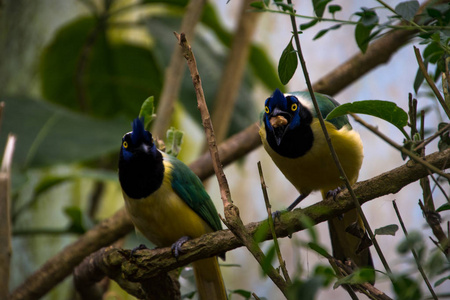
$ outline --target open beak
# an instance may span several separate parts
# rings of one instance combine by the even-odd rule
[[[273,111],[272,113],[269,117],[269,121],[273,129],[275,140],[278,146],[281,142],[284,135],[285,134],[289,124],[291,117],[289,114],[281,110],[276,107]]]

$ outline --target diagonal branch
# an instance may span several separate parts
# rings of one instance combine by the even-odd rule
[[[223,171],[223,167],[219,157],[214,130],[204,96],[201,80],[197,67],[195,57],[190,46],[183,32],[179,35],[175,33],[181,47],[183,55],[186,59],[196,93],[198,105],[197,106],[201,113],[202,122],[205,130],[206,138],[214,169],[219,184],[221,197],[223,202],[225,216],[222,220],[238,239],[243,243],[258,262],[266,273],[285,296],[287,297],[287,283],[273,267],[272,265],[265,265],[266,257],[252,236],[247,232],[239,215],[239,211],[232,201],[227,179]]]
[[[163,248],[138,250],[130,260],[130,250],[122,250],[111,248],[107,251],[111,256],[110,260],[117,264],[118,258],[122,264],[121,269],[125,278],[133,282],[152,278],[202,258],[211,257],[236,248],[243,246],[243,242],[229,230],[221,230],[187,241],[183,246],[183,253],[176,260],[173,256],[170,247]],[[275,230],[277,237],[286,237],[304,229],[304,224],[301,220],[306,216],[317,224],[342,214],[354,208],[354,204],[347,190],[338,195],[336,200],[324,200],[303,209],[297,209],[281,215],[280,219],[277,219]],[[412,164],[408,163],[395,169],[354,185],[354,189],[358,196],[361,204],[385,195],[396,193],[409,184],[418,180],[423,177],[428,175],[428,170],[419,164]],[[272,239],[272,233],[267,228],[267,219],[263,221],[247,224],[246,231],[252,235],[260,235],[262,228],[266,230],[265,235],[260,238],[264,240]],[[440,169],[447,169],[447,160],[450,155],[450,149],[440,153],[436,152],[425,157],[428,161]]]

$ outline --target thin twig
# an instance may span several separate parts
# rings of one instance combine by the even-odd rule
[[[428,224],[432,230],[433,234],[439,241],[435,243],[448,259],[450,259],[449,255],[450,253],[450,239],[446,235],[440,225],[440,216],[436,212],[428,210],[423,203],[419,199],[419,205],[423,213],[425,219]]]
[[[436,138],[440,136],[441,134],[450,129],[450,124],[448,124],[442,128],[431,136],[425,140],[420,144],[413,149],[414,152],[418,152],[419,150],[427,145]]]
[[[281,270],[287,283],[290,285],[291,281],[289,274],[286,267],[285,261],[283,260],[281,252],[275,230],[269,198],[265,181],[260,160],[257,164],[260,177],[261,188],[263,192],[263,195],[267,211],[268,217],[268,221],[269,227],[271,231],[274,243],[275,250],[277,254]]]
[[[219,156],[213,127],[204,95],[200,77],[193,52],[183,33],[180,34],[174,33],[177,38],[182,49],[183,56],[186,58],[193,82],[194,87],[196,92],[198,107],[200,111],[207,141],[214,168],[219,184],[221,196],[224,208],[225,219],[222,219],[227,226],[242,242],[256,259],[261,266],[264,266],[264,262],[266,261],[266,257],[253,238],[246,230],[244,225],[240,217],[238,208],[232,203],[231,196],[227,180],[222,167]],[[287,297],[287,283],[270,264],[263,269],[284,295]]]
[[[303,72],[308,89],[313,103],[323,132],[326,140],[334,161],[346,186],[352,197],[356,208],[360,217],[363,222],[365,229],[369,235],[384,267],[387,272],[390,273],[390,268],[374,235],[357,199],[356,195],[353,190],[346,174],[335,151],[325,125],[323,117],[320,111],[319,106],[315,97],[312,85],[309,76],[304,58],[302,53],[295,17],[291,14],[291,22],[297,49],[297,53],[301,63]],[[292,1],[288,0],[288,4],[292,5]]]
[[[382,133],[375,127],[367,123],[356,115],[354,114],[350,114],[355,120],[355,121],[359,123],[374,133],[379,137],[396,149],[400,151],[408,156],[413,160],[427,168],[433,172],[438,174],[450,180],[450,174],[445,173],[440,170],[419,157],[409,150],[399,145]]]
[[[436,86],[434,82],[429,75],[422,59],[420,52],[420,50],[414,46],[414,50],[417,61],[419,65],[419,67],[425,79],[434,93],[440,104],[444,110],[448,118],[450,119],[450,109],[445,102],[441,94]]]
[[[422,276],[430,292],[433,297],[433,299],[437,300],[438,299],[424,271],[420,262],[420,260],[416,252],[412,247],[411,250],[417,265],[418,269]],[[398,219],[406,238],[407,236],[408,238],[408,233],[397,206],[395,200],[393,200],[392,203]]]

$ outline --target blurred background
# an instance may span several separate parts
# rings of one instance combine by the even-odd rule
[[[8,132],[16,133],[17,139],[12,180],[12,204],[13,250],[10,289],[14,289],[45,262],[99,221],[110,216],[124,205],[117,177],[117,161],[122,135],[131,130],[131,120],[138,115],[142,101],[153,94],[157,105],[162,93],[165,76],[176,42],[173,31],[179,32],[187,1],[79,0],[65,1],[45,0],[37,1],[0,1],[0,99],[5,102],[0,141],[3,150]],[[306,84],[300,68],[284,88],[277,76],[278,60],[293,34],[289,15],[271,12],[252,12],[254,25],[251,58],[247,60],[225,137],[229,137],[258,121],[265,100],[277,87],[289,91],[306,90]],[[389,100],[408,111],[408,92],[418,99],[418,110],[426,110],[426,134],[432,134],[445,116],[424,84],[416,95],[413,85],[418,67],[412,46],[424,49],[420,39],[414,39],[393,55],[387,64],[381,65],[333,96],[341,103],[363,100]],[[195,38],[191,41],[210,110],[214,114],[218,88],[223,81],[222,72],[226,66],[232,40],[238,27],[243,1],[207,1],[204,13],[195,29]],[[259,148],[225,168],[234,202],[239,208],[244,223],[260,221],[267,217],[259,181],[257,162],[261,161],[273,209],[284,209],[297,197],[297,192],[276,167],[263,149]],[[315,34],[335,23],[321,22],[301,33],[300,38],[310,77],[313,83],[360,51],[355,41],[355,26],[345,25],[314,40]],[[395,199],[409,231],[421,231],[431,256],[433,245],[427,236],[432,235],[416,202],[423,196],[418,182],[406,187],[398,193],[377,199],[364,205],[363,209],[373,229],[398,223],[391,201]],[[204,137],[190,76],[185,67],[171,125],[184,132],[182,148],[178,157],[187,164],[195,161],[204,150]],[[228,253],[222,270],[227,289],[251,291],[267,299],[282,299],[282,295],[273,283],[262,275],[261,269],[245,248],[239,248]],[[406,163],[397,151],[356,123],[352,122],[354,129],[360,133],[364,146],[365,159],[358,180],[366,180]],[[307,276],[318,263],[326,265],[327,260],[298,244],[309,240],[308,233],[301,232],[280,240],[282,251],[291,275]],[[404,236],[400,231],[394,236],[381,236],[377,240],[395,272],[409,272],[413,278],[420,278],[409,255],[398,255],[397,246]],[[379,2],[367,0],[332,1],[343,9],[335,14],[337,19],[357,21],[355,13],[363,7],[379,7]],[[386,122],[369,116],[360,116],[401,145],[404,137],[398,129]],[[47,294],[43,299],[74,299],[75,295],[70,277]],[[204,182],[220,214],[223,210],[216,179],[212,178]],[[331,287],[319,292],[317,299],[348,299],[347,293],[341,288],[335,290]],[[294,1],[296,10],[300,15],[315,16],[311,1]],[[330,250],[327,223],[316,225],[320,241]],[[122,246],[131,249],[146,240],[131,232]],[[120,299],[134,299],[112,283],[108,296]],[[182,282],[182,294],[194,290],[188,270]],[[391,283],[385,278],[380,278],[375,286],[392,295]],[[318,193],[308,197],[300,206],[305,207],[322,199]],[[435,206],[441,206],[447,200],[435,189]],[[380,20],[387,20],[391,12],[381,8],[376,10]],[[437,291],[448,293],[450,286],[448,282],[438,286]],[[375,267],[384,271],[376,253],[372,251]],[[427,147],[427,154],[437,151],[437,141]],[[272,242],[262,243],[262,249],[268,249]],[[307,23],[308,19],[297,18],[298,24]],[[399,1],[386,1],[392,7]],[[244,299],[234,293],[231,299]],[[443,221],[448,221],[448,214],[442,214]],[[324,17],[331,18],[331,14],[326,10]]]

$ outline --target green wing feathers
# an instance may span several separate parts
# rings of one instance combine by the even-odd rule
[[[214,231],[221,230],[222,226],[216,209],[208,194],[205,190],[201,181],[192,171],[189,167],[174,157],[168,155],[164,155],[164,159],[166,159],[173,165],[172,176],[172,187],[174,190],[188,205],[191,208],[204,220],[208,223]]]

